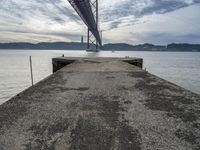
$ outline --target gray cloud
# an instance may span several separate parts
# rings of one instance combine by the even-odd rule
[[[78,16],[66,0],[0,0],[0,35],[1,37],[5,36],[3,32],[13,32],[13,34],[24,34],[24,38],[29,34],[34,34],[34,39],[38,35],[45,35],[42,37],[48,37],[48,35],[59,36],[63,38],[67,37],[71,39],[79,39],[80,35],[84,33],[83,24]],[[148,20],[141,20],[142,17],[153,14],[164,14],[178,10],[193,5],[200,3],[200,0],[122,0],[116,0],[113,2],[105,0],[100,0],[100,18],[103,30],[118,30],[124,26],[133,26],[137,24],[140,24]],[[195,36],[191,34],[187,37],[195,38]],[[165,38],[170,35],[161,35]],[[148,40],[145,37],[144,40]],[[196,39],[198,39],[197,35]]]
[[[121,17],[126,17],[130,15],[134,16],[135,17],[140,17],[154,13],[163,14],[169,12],[174,11],[181,8],[200,3],[200,0],[142,0],[125,0],[127,1],[122,1],[122,2],[112,6],[109,8],[102,8],[102,16],[101,14],[102,21],[107,21]]]
[[[198,34],[191,34],[179,35],[175,35],[164,33],[166,34],[162,33],[150,33],[148,34],[140,35],[141,40],[146,42],[147,43],[161,44],[165,44],[166,45],[172,43],[191,43],[195,44],[199,43],[200,39],[200,35]]]
[[[5,16],[5,13],[7,17],[11,19],[15,19],[12,21],[19,21],[26,20],[29,18],[37,16],[38,17],[45,17],[50,20],[54,21],[58,23],[62,23],[68,21],[69,19],[78,22],[76,23],[80,23],[81,22],[78,16],[68,7],[64,5],[62,1],[58,0],[34,0],[30,1],[20,0],[1,0],[0,2],[1,8],[0,6],[1,15],[4,14]]]

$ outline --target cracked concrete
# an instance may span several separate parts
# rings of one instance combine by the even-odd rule
[[[79,61],[73,63],[63,68],[34,86],[24,91],[0,106],[0,150],[67,150],[130,150],[153,150],[157,149],[162,150],[200,150],[200,96],[157,77],[141,69],[122,61],[112,59],[108,61],[95,60]]]

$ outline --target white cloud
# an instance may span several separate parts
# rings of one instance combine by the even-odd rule
[[[164,43],[169,41],[171,36],[171,40],[181,39],[188,42],[197,41],[199,33],[199,24],[200,4],[199,6],[200,0],[159,0],[161,1],[153,0],[117,0],[113,1],[103,0],[99,0],[100,10],[101,30],[107,30],[103,33],[105,42],[118,42],[141,43],[145,42]],[[86,28],[76,13],[66,0],[0,0],[0,42],[25,41],[33,42],[40,41],[68,41],[79,40],[81,35],[86,34]],[[158,35],[162,37],[159,38],[155,37]]]

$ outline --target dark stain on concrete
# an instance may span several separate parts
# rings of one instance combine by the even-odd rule
[[[141,149],[140,142],[141,142],[141,138],[139,133],[138,130],[132,129],[134,128],[128,125],[128,121],[123,119],[121,112],[125,111],[126,109],[122,107],[122,105],[118,102],[120,101],[112,101],[106,100],[106,98],[101,97],[101,99],[99,102],[100,106],[102,106],[102,111],[100,114],[106,121],[114,130],[115,134],[119,139],[120,147],[119,149],[128,150],[130,149],[139,150]],[[120,119],[121,116],[123,121],[119,121]]]
[[[57,133],[64,133],[68,128],[69,124],[68,119],[64,119],[64,120],[57,122],[49,127],[48,132],[49,136],[50,134],[51,136],[56,134]]]
[[[37,84],[32,87],[33,88],[28,88],[27,90],[22,92],[18,94],[12,99],[8,101],[3,105],[0,105],[0,130],[3,126],[1,125],[3,125],[7,128],[9,128],[15,122],[20,118],[24,116],[29,108],[29,105],[38,101],[39,103],[41,95],[44,94],[49,94],[49,91],[45,89],[45,87],[44,85],[50,86],[56,84],[60,84],[64,82],[62,72],[58,71],[57,73],[50,76],[50,77],[43,80]],[[33,93],[37,93],[37,98],[30,98],[29,96],[33,94]],[[83,90],[81,87],[80,90]],[[26,97],[26,99],[23,98]],[[39,89],[41,90],[38,90]]]
[[[7,101],[4,105],[0,105],[0,129],[1,129],[3,124],[5,126],[8,128],[15,122],[20,118],[24,116],[28,110],[29,104],[34,103],[40,100],[40,98],[39,97],[46,92],[48,93],[48,91],[44,89],[43,90],[44,86],[41,87],[41,85],[48,85],[56,84],[60,82],[63,82],[63,78],[62,73],[58,72],[55,74],[54,74],[49,78],[53,79],[51,80],[46,79],[35,85],[31,88],[28,88],[25,93],[24,91],[18,94],[11,100]],[[37,97],[39,98],[33,100],[33,99],[28,97],[32,94],[34,93],[37,93]],[[38,88],[41,89],[39,93],[38,91]],[[26,97],[26,99],[23,98]]]
[[[198,97],[193,96],[187,96],[191,98],[191,99],[186,98],[188,97],[183,96],[179,96],[172,94],[169,93],[169,95],[164,92],[163,89],[173,93],[180,93],[180,95],[183,91],[181,88],[174,85],[174,87],[167,84],[163,84],[162,81],[157,81],[153,78],[146,75],[147,76],[143,76],[143,80],[139,80],[137,84],[136,83],[135,88],[139,89],[144,92],[148,96],[145,101],[143,101],[144,105],[150,109],[153,110],[166,112],[167,116],[180,119],[184,122],[189,124],[188,128],[186,131],[178,130],[175,134],[178,138],[183,139],[190,143],[199,147],[200,143],[193,141],[199,141],[200,137],[196,137],[193,133],[187,131],[190,131],[190,125],[192,126],[196,126],[197,121],[199,118],[199,111],[196,109],[192,109],[193,106],[195,102],[195,100],[198,101]],[[132,77],[140,77],[140,73],[139,73],[135,75],[132,75]],[[150,84],[150,83],[154,83],[155,84]]]
[[[52,90],[64,92],[69,91],[78,91],[83,92],[89,90],[89,87],[85,87],[73,88],[59,87],[55,87],[57,88],[51,88],[53,89],[49,88]]]
[[[141,150],[141,137],[138,130],[134,130],[133,128],[129,126],[125,123],[122,123],[119,129],[118,134],[119,136],[120,148],[118,149],[123,150]]]
[[[122,112],[122,107],[120,106],[119,101],[112,101],[106,100],[106,99],[102,97],[101,100],[98,101],[100,108],[101,106],[101,112],[100,110],[99,115],[103,117],[109,125],[115,128],[117,128],[119,122],[120,112],[121,110]]]
[[[115,77],[113,76],[106,76],[106,79],[115,79]]]
[[[188,99],[184,97],[170,95],[170,96],[165,95],[162,93],[162,89],[166,89],[170,90],[174,92],[182,92],[175,89],[171,89],[169,86],[160,84],[156,85],[148,85],[147,82],[143,81],[139,81],[136,85],[136,88],[140,88],[142,90],[147,93],[148,97],[145,102],[145,106],[153,110],[163,111],[167,112],[167,116],[179,118],[184,122],[187,122],[196,121],[198,117],[197,118],[198,112],[195,112],[197,111],[193,109],[187,110],[185,109],[184,105],[189,105],[194,103],[192,99]]]
[[[80,87],[78,88],[65,88],[62,90],[67,91],[85,91],[89,90],[89,87]]]
[[[124,104],[128,104],[126,105],[133,103],[130,101],[124,101]]]
[[[0,130],[3,126],[3,125],[8,128],[9,127],[16,121],[21,117],[25,115],[27,111],[26,103],[21,102],[23,101],[17,100],[15,102],[13,98],[11,101],[7,101],[4,105],[0,105]]]
[[[85,102],[81,110],[88,111],[92,110],[97,111],[99,116],[93,119],[89,117],[91,119],[84,119],[87,117],[79,117],[76,127],[72,132],[71,136],[72,140],[71,150],[80,150],[78,149],[85,150],[91,149],[100,150],[108,150],[113,149],[113,145],[116,145],[117,149],[123,150],[127,150],[131,149],[136,150],[141,150],[141,137],[138,130],[134,129],[133,127],[129,126],[129,122],[123,118],[122,112],[127,109],[125,109],[118,99],[121,97],[117,96],[115,101],[112,97],[96,96],[92,96],[88,99],[84,100]],[[106,124],[101,124],[101,120],[105,121]],[[97,119],[100,117],[102,119]]]
[[[102,62],[89,60],[84,60],[84,62],[96,64],[100,64]]]
[[[103,150],[110,149],[112,145],[112,137],[113,133],[110,129],[95,122],[93,122],[90,119],[86,120],[82,118],[80,118],[77,123],[76,127],[71,133],[71,138],[72,138],[70,150],[92,150],[99,150],[99,149]]]
[[[199,129],[200,129],[200,123],[194,123],[193,126],[194,128]]]
[[[108,98],[110,97],[98,96],[92,96],[89,100],[85,100],[86,106],[85,104],[84,110],[98,110],[98,112],[99,116],[105,120],[107,124],[108,125],[104,126],[100,123],[96,122],[92,122],[93,119],[87,120],[82,119],[84,118],[80,118],[77,124],[77,126],[74,130],[72,136],[73,142],[71,149],[78,149],[82,147],[81,149],[98,149],[107,150],[111,149],[112,144],[113,146],[117,139],[118,143],[116,143],[118,149],[125,150],[133,149],[134,150],[140,150],[141,148],[141,137],[139,133],[139,131],[128,125],[130,123],[126,120],[124,120],[122,112],[126,109],[121,105],[119,101]],[[100,135],[102,139],[99,138]],[[119,97],[116,98],[119,99]]]
[[[61,134],[65,132],[68,128],[69,124],[68,119],[63,119],[50,125],[40,124],[36,124],[29,128],[29,131],[33,132],[34,136],[34,139],[30,139],[30,142],[25,145],[26,149],[29,150],[44,149],[53,150],[55,149],[55,145],[58,139],[54,137],[55,135],[61,133]]]
[[[102,126],[100,123],[92,121],[91,119],[89,120],[84,120],[83,118],[79,118],[76,128],[72,130],[71,137],[72,138],[70,150],[86,150],[90,149],[95,150],[108,150],[112,149],[115,142],[117,142],[116,145],[117,145],[117,149],[124,150],[141,150],[141,138],[139,133],[138,130],[133,130],[133,128],[129,126],[125,123],[118,123],[119,126],[116,128],[111,127],[113,126]]]
[[[171,117],[176,117],[180,118],[183,122],[192,122],[197,120],[198,119],[197,115],[192,112],[185,112],[184,110],[180,109],[180,111],[176,110],[178,111],[172,113],[168,113],[168,116]]]
[[[5,145],[0,145],[0,150],[6,150],[4,146]]]
[[[112,96],[111,95],[112,99],[117,100],[121,97],[119,96]]]
[[[175,135],[179,138],[184,140],[194,145],[195,145],[194,148],[195,150],[199,150],[200,149],[200,145],[198,143],[199,136],[198,138],[195,134],[196,133],[194,133],[189,130],[184,130],[178,129],[175,133]]]
[[[74,90],[82,91],[86,91],[89,90],[89,87],[81,87]]]
[[[125,86],[121,85],[117,87],[117,90],[123,90],[126,91],[131,89]]]
[[[148,77],[148,73],[147,72],[143,72],[139,71],[140,72],[133,72],[126,74],[129,76],[135,78],[147,78]]]
[[[41,83],[48,86],[49,85],[53,85],[57,84],[55,85],[59,84],[57,85],[65,83],[67,80],[63,78],[63,72],[62,71],[58,71],[54,74],[53,74],[50,76],[51,80],[46,80],[46,79],[40,82],[41,85]],[[38,85],[37,83],[36,87]]]

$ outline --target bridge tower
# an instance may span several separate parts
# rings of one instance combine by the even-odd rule
[[[87,49],[91,49],[89,48],[93,45],[97,46],[96,47],[96,49],[101,48],[102,44],[102,40],[101,38],[101,43],[98,43],[97,39],[95,37],[92,32],[93,29],[90,29],[88,26],[87,41]],[[96,24],[96,31],[94,32],[99,32],[99,11],[98,0],[90,0],[91,10],[92,8],[93,14],[96,22],[95,26]]]
[[[89,49],[95,45],[96,47],[96,49],[101,48],[102,44],[102,40],[99,31],[99,13],[98,4],[98,0],[68,0],[70,4],[71,4],[74,9],[78,14],[86,25],[88,29],[87,34],[87,48]]]

